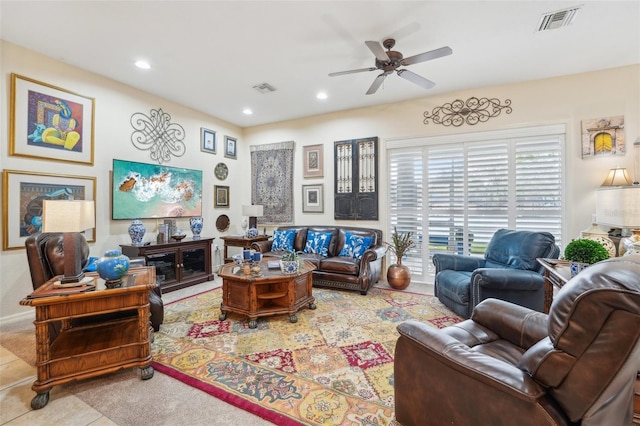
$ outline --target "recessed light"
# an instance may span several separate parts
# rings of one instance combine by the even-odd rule
[[[147,61],[141,60],[139,60],[135,62],[135,66],[141,69],[145,69],[146,70],[151,68],[151,66]]]
[[[253,113],[252,109],[246,108],[243,110],[243,114],[248,115],[252,115]]]
[[[326,92],[319,92],[316,96],[316,98],[322,100],[327,99],[328,96]]]

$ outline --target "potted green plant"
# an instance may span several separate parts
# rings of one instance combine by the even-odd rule
[[[395,226],[392,235],[391,242],[385,242],[390,252],[394,254],[396,258],[396,263],[389,266],[387,273],[387,281],[392,288],[401,290],[406,288],[410,284],[411,276],[410,270],[406,265],[402,265],[402,259],[408,250],[415,245],[412,232],[399,233]]]
[[[579,272],[590,265],[609,258],[608,250],[600,243],[594,240],[588,239],[574,239],[565,247],[564,254],[565,259],[570,261],[571,276],[575,276]]]
[[[295,251],[289,251],[282,256],[280,260],[280,265],[282,273],[287,274],[292,274],[297,273],[300,267],[300,259],[298,255]]]

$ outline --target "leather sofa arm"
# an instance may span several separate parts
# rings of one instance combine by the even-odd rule
[[[261,241],[253,242],[250,247],[252,249],[257,251],[261,253],[266,253],[270,251],[272,246],[273,241],[271,240],[264,240],[266,241]]]
[[[436,268],[436,274],[443,270],[467,271],[471,272],[484,266],[485,260],[481,258],[451,254],[437,253],[432,256],[432,261]]]
[[[538,384],[525,372],[516,367],[505,362],[496,362],[495,358],[478,352],[470,351],[468,346],[462,343],[455,338],[417,321],[408,321],[399,325],[397,329],[401,336],[398,342],[394,362],[399,365],[405,363],[405,357],[424,357],[423,362],[418,362],[426,368],[431,364],[435,368],[440,368],[429,361],[429,357],[437,359],[437,364],[443,364],[455,373],[466,378],[478,381],[497,390],[502,393],[515,398],[533,403],[545,394],[544,388]],[[450,395],[454,397],[458,383],[456,376],[449,376],[449,382],[452,389]],[[408,339],[414,344],[416,351],[412,350],[405,353],[407,345],[401,344],[402,339]],[[442,386],[450,386],[444,382]]]
[[[486,299],[478,304],[474,309],[470,320],[490,330],[500,337],[521,348],[527,350],[541,340],[548,336],[548,315],[534,310],[499,299]]]
[[[472,286],[476,286],[494,289],[495,290],[536,290],[544,286],[544,276],[537,272],[528,270],[491,268],[478,268],[472,275],[471,280]]]
[[[361,264],[368,262],[374,261],[378,259],[382,259],[385,255],[387,251],[387,247],[384,245],[377,245],[372,247],[371,247],[364,252],[361,258]]]

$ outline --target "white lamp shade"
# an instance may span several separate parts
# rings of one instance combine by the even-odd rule
[[[78,200],[43,200],[42,229],[43,232],[81,232],[95,227],[95,208],[94,201]]]
[[[626,187],[598,188],[596,196],[596,213],[597,223],[614,227],[640,229],[640,187]]]
[[[242,212],[243,216],[256,217],[263,216],[264,212],[264,209],[262,205],[243,205],[242,208]]]
[[[601,186],[629,186],[633,184],[626,168],[617,167],[611,169],[608,175],[604,181]]]

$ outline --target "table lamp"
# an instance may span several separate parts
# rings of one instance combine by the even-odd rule
[[[242,212],[243,216],[249,216],[249,228],[257,228],[257,216],[263,216],[264,212],[264,209],[262,205],[242,205]]]
[[[82,255],[81,251],[82,243],[85,237],[80,233],[86,230],[95,227],[95,210],[94,201],[74,200],[43,200],[42,227],[42,232],[48,233],[57,232],[63,233],[64,269],[64,274],[59,281],[62,283],[74,283],[79,282],[84,278],[84,274],[82,270]]]
[[[627,237],[632,234],[629,239],[623,238],[619,244],[619,253],[624,252],[620,249],[626,249],[625,245],[633,244],[640,241],[640,186],[621,186],[608,188],[604,187],[599,188],[596,194],[596,215],[597,223],[622,229],[622,236]]]

